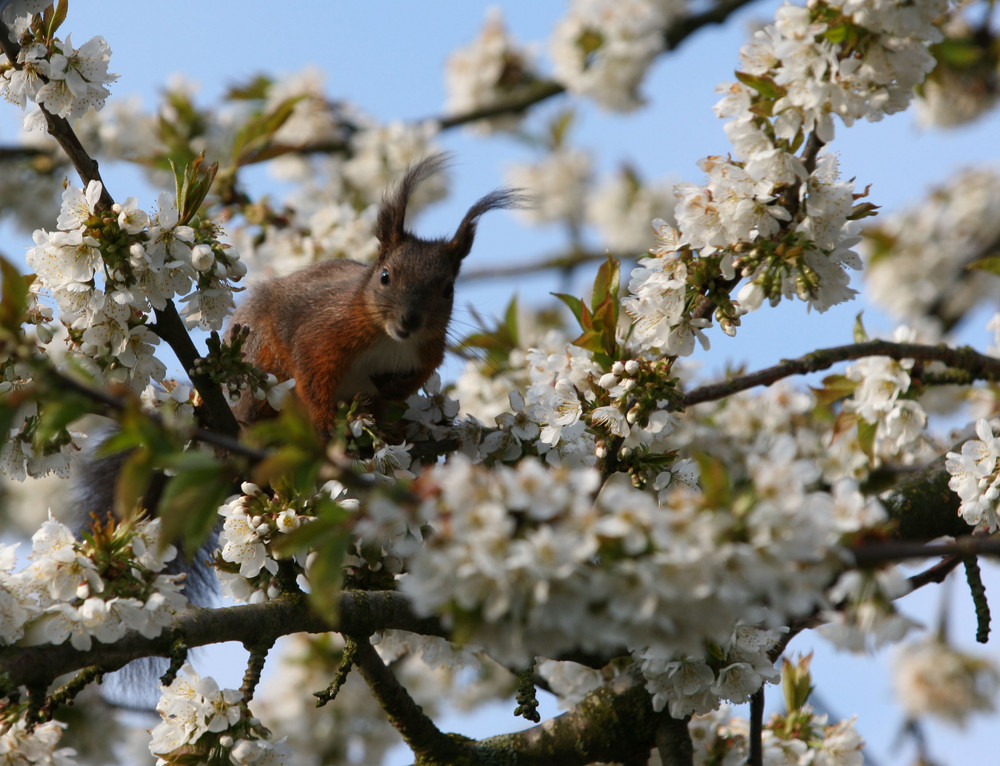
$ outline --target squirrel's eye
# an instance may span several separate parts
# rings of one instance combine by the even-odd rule
[[[443,288],[442,293],[445,298],[449,298],[453,296],[454,290],[454,283],[449,281],[445,284]]]
[[[390,275],[388,269],[383,269],[380,275],[380,283],[383,285],[388,285],[390,282]]]

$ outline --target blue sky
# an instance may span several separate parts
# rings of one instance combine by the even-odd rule
[[[201,83],[199,98],[208,103],[228,86],[260,72],[287,73],[312,65],[326,73],[328,96],[350,101],[380,120],[415,119],[441,114],[445,100],[443,70],[448,53],[476,36],[489,5],[501,5],[509,28],[520,41],[538,41],[543,72],[548,69],[543,45],[565,4],[522,0],[502,3],[448,0],[431,3],[382,0],[366,3],[303,1],[279,4],[257,0],[182,1],[149,5],[113,0],[90,4],[75,1],[65,27],[78,46],[96,33],[105,36],[112,49],[111,69],[122,76],[112,87],[112,99],[138,95],[149,108],[169,76],[178,72]],[[754,4],[725,27],[702,31],[656,65],[643,88],[650,105],[633,115],[612,115],[580,103],[575,139],[595,152],[597,171],[607,174],[627,160],[646,178],[700,181],[699,158],[729,151],[721,122],[712,113],[717,83],[730,80],[750,21],[771,19],[776,2]],[[843,176],[856,177],[858,187],[872,184],[871,201],[889,211],[915,199],[958,167],[1000,163],[1000,118],[995,114],[971,126],[946,132],[922,131],[908,112],[874,124],[838,127],[834,146],[840,153]],[[851,303],[822,315],[807,313],[801,303],[750,316],[734,341],[714,332],[712,354],[703,357],[708,370],[722,370],[727,362],[747,362],[752,369],[823,346],[849,342],[854,315],[863,308],[869,330],[889,332],[892,324],[864,303]],[[888,758],[900,719],[881,671],[829,650],[824,642],[807,637],[794,646],[803,651],[816,646],[815,676],[825,699],[837,714],[860,713],[860,728],[881,765],[906,761]],[[431,235],[450,233],[472,199],[501,184],[506,166],[534,156],[525,146],[506,138],[484,139],[453,130],[440,138],[441,145],[454,153],[452,196],[422,216],[415,228]],[[485,218],[469,266],[517,262],[557,251],[564,239],[556,228],[528,229],[505,213]],[[456,306],[475,305],[481,314],[499,313],[516,289],[523,300],[541,300],[553,289],[582,293],[591,275],[583,272],[569,287],[553,276],[458,287]],[[994,750],[989,721],[958,735],[936,729],[931,740],[932,752],[957,764]],[[156,195],[130,168],[110,167],[103,170],[113,197],[138,196],[143,207],[152,208]],[[908,612],[934,621],[938,592],[903,600]],[[0,251],[16,257],[32,242],[6,225],[0,229]],[[16,137],[18,110],[4,104],[0,110],[0,141],[6,144]],[[971,636],[968,599],[961,587],[952,591],[961,635]],[[507,718],[470,733],[495,733],[511,727]],[[253,174],[253,190],[266,191],[270,182],[264,172]],[[970,326],[970,338],[981,344],[986,333]],[[566,102],[542,107],[550,115]],[[404,752],[393,763],[410,762]]]

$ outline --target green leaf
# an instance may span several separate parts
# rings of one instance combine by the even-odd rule
[[[813,654],[809,654],[799,660],[799,664],[793,665],[788,659],[782,658],[782,688],[786,709],[789,713],[799,710],[806,704],[814,689],[811,680],[810,665]]]
[[[517,297],[516,295],[511,298],[504,315],[504,328],[506,329],[508,338],[513,347],[518,347],[520,335],[518,320],[518,308]]]
[[[21,335],[21,327],[26,318],[26,311],[28,303],[28,290],[32,277],[21,274],[14,265],[0,255],[0,274],[2,281],[0,308],[0,329],[11,336],[16,337]]]
[[[697,452],[693,455],[700,469],[700,481],[706,505],[711,508],[727,508],[731,506],[732,500],[732,490],[731,481],[728,470],[722,461],[703,452]]]
[[[858,386],[858,382],[850,379],[843,375],[831,375],[823,379],[823,387],[811,389],[819,402],[826,405],[836,402],[852,394]]]
[[[860,419],[856,413],[841,410],[838,414],[833,424],[832,439],[835,440],[844,434],[855,428],[858,424]]]
[[[969,39],[946,38],[939,44],[932,46],[932,52],[936,59],[959,69],[970,68],[978,64],[983,60],[985,52],[981,46]]]
[[[138,448],[129,453],[123,463],[118,475],[117,483],[115,489],[115,501],[114,513],[119,518],[126,518],[134,511],[141,498],[147,493],[153,475],[154,465],[152,455],[148,449]]]
[[[9,395],[0,395],[0,447],[7,443],[11,436],[11,429],[13,428],[18,411],[18,407],[11,404],[9,400]]]
[[[740,82],[754,90],[761,96],[766,99],[776,99],[784,94],[785,89],[775,83],[772,78],[762,75],[754,75],[737,70],[735,76]]]
[[[302,491],[314,485],[322,462],[315,453],[295,446],[289,446],[273,451],[267,458],[256,465],[253,472],[253,481],[260,486],[272,486],[286,488],[292,491]]]
[[[339,504],[328,498],[321,498],[316,501],[314,512],[316,517],[314,521],[305,523],[296,529],[279,536],[272,544],[273,550],[283,556],[288,556],[309,550],[314,550],[329,544],[345,533],[345,524],[352,515]]]
[[[183,540],[188,551],[195,551],[207,540],[218,519],[218,510],[228,496],[234,493],[234,478],[227,467],[211,454],[198,451],[189,451],[173,456],[166,465],[175,473],[167,482],[156,513],[163,519],[163,539],[167,541]]]
[[[237,167],[272,158],[273,154],[266,151],[275,133],[291,116],[297,103],[306,96],[300,95],[286,99],[267,112],[253,116],[238,130],[233,142],[232,155]]]
[[[552,295],[564,303],[570,309],[579,324],[583,327],[583,321],[582,317],[585,307],[582,300],[572,295],[561,293],[552,293]]]
[[[318,548],[309,570],[310,589],[309,598],[312,605],[320,615],[332,625],[336,625],[338,621],[343,579],[343,565],[351,538],[346,529],[342,529],[340,533]]]
[[[44,445],[60,435],[65,433],[68,426],[90,412],[94,406],[88,398],[64,392],[59,399],[50,399],[40,411],[39,423],[34,435],[34,445],[40,451],[44,451]]]
[[[877,428],[877,423],[869,423],[859,418],[858,423],[858,439],[860,448],[871,461],[875,460],[874,451],[874,446]]]
[[[575,118],[575,112],[571,109],[566,109],[557,114],[549,123],[548,147],[552,150],[558,149],[564,145],[570,129]]]
[[[200,155],[190,162],[184,164],[183,169],[178,169],[173,160],[168,160],[174,175],[179,217],[179,224],[187,224],[198,211],[207,196],[218,171],[218,163],[212,163],[202,171],[202,167],[205,157],[204,149]]]
[[[48,23],[46,31],[49,37],[54,37],[56,32],[65,20],[68,12],[68,0],[59,0],[50,16],[46,14]]]
[[[266,98],[274,82],[264,74],[257,74],[252,79],[241,84],[237,84],[229,87],[225,95],[226,100],[260,100]]]
[[[1000,275],[1000,254],[992,254],[977,259],[968,264],[966,268],[972,270],[981,270],[996,275]]]
[[[849,29],[847,25],[842,24],[838,25],[832,25],[827,28],[823,35],[828,41],[835,44],[842,42],[847,39]]]
[[[862,343],[868,341],[869,337],[864,327],[862,319],[864,311],[862,311],[857,314],[853,328],[853,338],[856,343]]]
[[[620,282],[620,264],[618,260],[609,254],[606,260],[598,270],[594,284],[591,301],[591,308],[596,312],[599,305],[610,299],[617,305]]]
[[[872,217],[876,216],[880,206],[874,204],[869,202],[864,202],[854,205],[851,212],[848,216],[848,220],[860,220],[868,217]]]
[[[600,353],[604,352],[604,342],[602,333],[592,330],[587,330],[573,341],[573,345],[586,349],[595,353]]]

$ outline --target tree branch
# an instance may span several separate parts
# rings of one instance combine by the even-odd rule
[[[686,394],[683,401],[685,407],[704,402],[717,400],[741,391],[760,386],[767,386],[787,377],[807,374],[827,369],[839,362],[873,356],[884,356],[899,360],[907,359],[942,362],[951,367],[957,367],[970,373],[974,379],[1000,380],[1000,359],[982,354],[969,347],[953,348],[947,346],[892,342],[884,340],[871,340],[860,343],[826,348],[810,353],[796,359],[785,360],[773,366],[758,371],[737,376],[728,380],[695,388]]]
[[[229,641],[243,642],[252,635],[256,645],[265,645],[279,637],[299,632],[318,633],[332,631],[369,635],[376,631],[399,629],[427,635],[447,636],[437,620],[416,617],[405,597],[391,591],[345,591],[341,596],[338,626],[332,626],[313,612],[305,596],[289,595],[264,603],[210,609],[192,607],[177,618],[172,626],[156,638],[149,639],[134,631],[112,644],[94,643],[88,651],[75,650],[70,644],[0,647],[0,673],[5,693],[19,686],[46,685],[59,675],[92,666],[104,672],[111,672],[138,658],[150,656],[169,656],[178,636],[190,648]]]
[[[498,266],[481,267],[460,272],[459,281],[464,282],[513,278],[549,270],[571,271],[579,266],[604,261],[609,255],[605,252],[593,252],[581,250],[574,250],[568,253],[545,257],[536,260]],[[622,260],[632,256],[615,256]]]
[[[750,700],[750,714],[749,753],[747,766],[763,766],[763,727],[765,703],[765,696],[764,685],[759,690],[753,694]]]
[[[666,711],[658,713],[653,710],[651,698],[640,673],[633,668],[588,695],[571,710],[542,724],[523,731],[492,737],[479,741],[476,750],[490,754],[490,763],[503,762],[505,758],[516,759],[518,766],[549,766],[557,762],[561,766],[580,766],[598,761],[620,762],[647,757],[657,742],[657,734],[665,725],[673,742],[669,748],[678,755],[670,766],[690,765],[690,756],[684,757],[685,745],[690,754],[690,743],[686,721],[671,719]]]
[[[851,549],[856,565],[860,567],[868,567],[894,561],[922,558],[983,555],[1000,557],[1000,538],[968,535],[950,542],[936,543],[924,543],[916,541],[895,540],[864,544]]]
[[[119,413],[126,411],[130,406],[127,400],[79,381],[61,372],[53,367],[47,367],[43,373],[53,385],[64,390],[76,393],[101,405],[108,411]],[[189,436],[194,440],[220,448],[231,454],[246,457],[255,464],[269,457],[269,453],[243,443],[233,436],[197,427]],[[148,416],[151,421],[161,427],[165,426],[163,418],[156,412],[148,412]]]
[[[522,89],[515,95],[503,102],[457,114],[428,118],[445,130],[464,125],[478,120],[525,112],[533,106],[565,92],[565,87],[556,81],[540,79]],[[664,33],[664,52],[669,52],[677,48],[690,36],[703,27],[724,23],[731,14],[743,6],[749,4],[753,0],[723,0],[707,11],[683,17],[672,23]]]
[[[445,763],[461,763],[467,760],[469,746],[472,741],[466,738],[442,733],[414,700],[382,660],[366,636],[353,637],[356,642],[355,664],[390,721],[418,757],[418,762]]]

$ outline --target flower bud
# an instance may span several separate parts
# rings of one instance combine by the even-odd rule
[[[210,246],[206,244],[198,244],[193,247],[191,251],[191,257],[192,265],[198,272],[204,272],[211,268],[215,262],[215,255]]]

